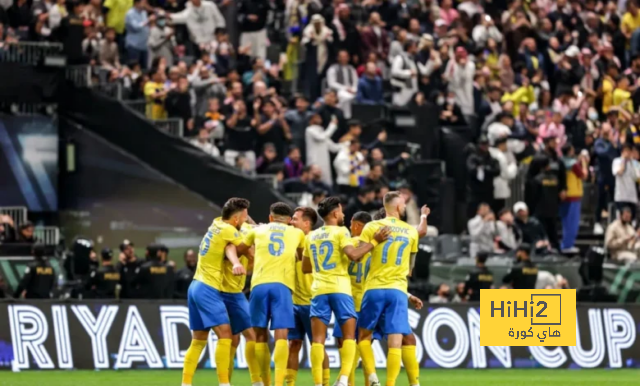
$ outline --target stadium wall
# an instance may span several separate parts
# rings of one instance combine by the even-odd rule
[[[187,306],[182,302],[109,302],[99,301],[69,302],[0,302],[0,369],[8,370],[81,369],[180,369],[190,341]],[[431,368],[640,368],[640,343],[635,336],[640,322],[640,305],[579,304],[577,311],[577,335],[579,339],[575,347],[480,347],[480,321],[478,305],[427,305],[420,311],[410,310],[409,317],[411,326],[418,339],[417,352],[422,367]],[[213,368],[216,339],[213,335],[200,363],[200,367]],[[326,341],[332,367],[339,367],[339,356],[335,340],[331,337]],[[386,366],[384,344],[374,343],[378,367]],[[247,368],[244,356],[244,339],[234,361],[237,368]],[[301,367],[308,367],[308,341],[300,355]]]

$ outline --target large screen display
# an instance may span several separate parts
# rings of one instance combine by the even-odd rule
[[[31,211],[56,211],[58,207],[58,132],[56,120],[52,117],[40,116],[9,116],[0,114],[0,206],[25,206]]]

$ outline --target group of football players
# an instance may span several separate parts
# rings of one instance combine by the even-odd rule
[[[192,342],[185,356],[182,385],[190,386],[197,366],[211,330],[218,336],[215,359],[220,386],[230,386],[234,357],[242,334],[246,339],[245,356],[253,386],[271,386],[271,353],[268,345],[272,329],[275,342],[273,357],[275,373],[275,386],[296,385],[299,353],[306,334],[311,344],[310,358],[314,386],[328,386],[330,381],[329,361],[324,348],[329,323],[335,318],[334,335],[338,340],[340,351],[340,372],[334,386],[355,386],[355,369],[362,358],[366,386],[379,386],[371,340],[386,339],[388,345],[386,386],[394,386],[403,363],[411,386],[419,385],[419,366],[416,356],[416,341],[408,322],[408,303],[420,309],[423,302],[407,293],[407,279],[414,265],[419,238],[426,234],[429,208],[423,206],[421,220],[417,228],[404,223],[405,201],[399,192],[388,192],[384,198],[384,208],[373,217],[367,212],[358,212],[352,217],[350,232],[344,225],[344,214],[338,197],[328,197],[319,203],[317,210],[307,207],[291,208],[287,203],[277,202],[270,207],[269,223],[256,225],[248,215],[249,200],[234,197],[225,203],[221,217],[215,219],[201,242],[198,266],[188,293],[188,302]],[[250,298],[248,302],[243,292],[247,271],[252,272]],[[319,217],[324,223],[314,230]]]

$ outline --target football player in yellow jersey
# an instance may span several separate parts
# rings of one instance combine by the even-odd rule
[[[366,224],[360,237],[361,243],[375,245],[371,254],[371,261],[363,298],[361,316],[359,323],[359,346],[369,386],[380,386],[375,370],[375,361],[371,345],[373,330],[380,324],[388,342],[387,369],[387,386],[394,386],[400,371],[402,358],[402,336],[411,334],[408,318],[407,276],[410,272],[410,265],[418,250],[418,231],[399,219],[404,215],[406,206],[404,197],[398,192],[388,192],[383,201],[387,218]],[[391,232],[388,240],[381,243],[373,237],[380,227],[389,228]]]
[[[420,369],[416,354],[416,338],[413,332],[402,336],[402,360],[409,382],[409,386],[419,386],[420,373]],[[428,225],[427,220],[431,210],[425,205],[421,209],[420,223],[416,228],[420,239],[427,234]],[[409,302],[419,311],[423,305],[422,301],[418,298],[408,293]],[[373,217],[373,220],[383,220],[386,216],[385,208],[381,208]],[[374,341],[380,335],[378,329],[383,323],[382,321],[377,327],[373,335]],[[415,258],[412,258],[410,266],[410,277],[414,267]]]
[[[256,355],[262,371],[262,379],[267,385],[269,376],[270,360],[268,345],[269,334],[268,329],[275,330],[275,338],[276,342],[274,354],[275,370],[275,386],[284,386],[288,356],[287,337],[288,329],[295,327],[292,298],[292,291],[295,286],[295,273],[296,255],[304,246],[304,233],[300,230],[289,225],[293,211],[286,203],[278,202],[270,206],[269,224],[256,227],[246,235],[243,244],[247,246],[255,245],[254,266],[251,285],[250,305],[251,323],[256,332]]]
[[[190,386],[203,349],[206,345],[211,328],[218,337],[215,359],[218,378],[220,386],[230,386],[229,374],[232,333],[228,313],[221,295],[223,263],[226,257],[232,264],[232,274],[243,275],[247,273],[237,257],[248,252],[248,248],[243,245],[242,237],[238,229],[247,220],[249,203],[246,199],[238,198],[232,198],[226,202],[222,209],[222,216],[214,220],[203,239],[199,251],[199,260],[193,280],[188,290],[188,303],[190,328],[192,332],[192,339],[191,344],[185,356],[182,381],[182,386]]]
[[[289,344],[289,358],[287,368],[287,375],[285,380],[287,386],[295,386],[299,364],[299,353],[302,347],[305,334],[312,343],[312,334],[310,316],[312,275],[302,273],[302,263],[301,258],[296,264],[295,288],[293,294],[293,298],[295,327],[289,330],[288,334]],[[309,207],[299,207],[294,210],[291,225],[303,231],[306,235],[310,233],[318,218],[316,210]],[[323,364],[323,386],[328,386],[330,379],[329,361],[326,352]]]
[[[249,303],[243,292],[246,280],[246,275],[234,275],[232,265],[227,259],[223,263],[223,274],[221,291],[221,295],[229,316],[232,333],[233,335],[230,356],[230,373],[229,378],[231,379],[234,363],[233,359],[240,341],[240,333],[242,333],[246,339],[245,352],[245,356],[248,365],[252,386],[264,386],[261,377],[261,370],[255,356],[256,340],[255,332],[251,326],[249,308]],[[245,270],[249,271],[249,267],[253,262],[253,256],[251,252],[240,256],[239,260]],[[253,226],[247,222],[244,222],[239,229],[242,235],[245,236],[249,233]]]
[[[344,217],[339,197],[328,197],[318,204],[318,213],[323,219],[326,225],[308,234],[303,259],[303,273],[313,272],[311,319],[313,340],[311,352],[312,375],[316,386],[322,386],[322,367],[327,327],[331,319],[332,311],[336,316],[337,323],[341,326],[344,337],[341,361],[341,368],[337,386],[347,386],[356,351],[355,335],[356,323],[356,313],[351,291],[348,269],[349,260],[358,261],[373,248],[372,244],[365,243],[355,247],[348,230],[344,226]],[[383,227],[374,236],[380,242],[385,241],[389,231]]]

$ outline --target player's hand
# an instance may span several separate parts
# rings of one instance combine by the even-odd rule
[[[390,228],[385,226],[385,227],[380,228],[374,235],[374,239],[379,243],[386,241],[390,234]]]
[[[424,215],[428,217],[430,214],[430,209],[427,205],[423,205],[421,209],[421,215]]]
[[[420,310],[423,306],[423,301],[415,296],[411,295],[409,298],[409,301],[413,306],[416,310]]]
[[[235,276],[239,276],[247,274],[246,273],[245,267],[240,264],[235,264],[232,269],[232,271]]]

